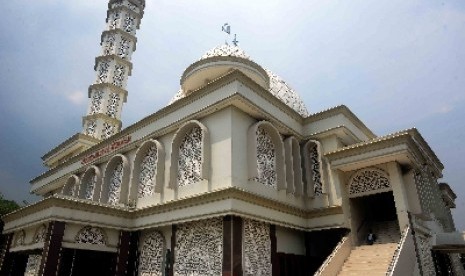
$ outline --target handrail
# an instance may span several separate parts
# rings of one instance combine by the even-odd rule
[[[331,253],[326,259],[323,263],[315,273],[314,276],[318,276],[322,275],[322,273],[330,263],[339,250],[349,238],[349,236],[350,232],[340,240]]]
[[[386,276],[393,276],[394,269],[396,265],[398,262],[401,250],[403,247],[409,232],[410,228],[409,226],[406,226],[402,232],[401,237],[398,243],[393,256],[389,265],[388,269],[386,273]]]

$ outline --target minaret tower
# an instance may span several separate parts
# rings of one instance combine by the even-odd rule
[[[145,0],[110,0],[108,5],[107,18],[107,29],[102,33],[101,40],[102,51],[100,56],[96,57],[94,69],[96,73],[96,78],[94,84],[90,85],[88,92],[89,101],[87,115],[83,117],[83,131],[82,133],[97,139],[105,139],[120,131],[122,126],[121,119],[122,105],[127,99],[127,92],[126,87],[128,78],[131,74],[132,66],[131,57],[136,48],[136,30],[139,28],[145,6]]]

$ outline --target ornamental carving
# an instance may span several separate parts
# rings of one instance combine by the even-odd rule
[[[116,93],[111,93],[110,95],[110,99],[108,100],[107,113],[110,117],[115,118],[117,117],[118,108],[120,100],[120,98],[118,94]]]
[[[129,33],[132,33],[134,31],[135,27],[135,17],[129,14],[128,13],[124,19],[123,26],[123,30]]]
[[[164,238],[162,234],[158,232],[152,232],[144,241],[139,259],[139,276],[163,276],[163,262],[164,256],[165,242]]]
[[[32,254],[34,255],[29,255],[28,258],[26,268],[24,274],[24,276],[35,276],[39,275],[39,270],[42,257],[42,255],[36,254]]]
[[[24,245],[25,243],[25,232],[22,230],[16,233],[15,244],[17,246]]]
[[[112,15],[110,17],[112,18],[109,21],[109,28],[110,30],[115,29],[118,25],[118,23],[121,17],[121,15],[119,11],[114,11]]]
[[[115,67],[113,78],[113,84],[119,87],[122,87],[123,85],[126,70],[124,65],[117,64]]]
[[[189,130],[185,135],[179,147],[178,173],[177,178],[178,187],[186,186],[197,182],[201,180],[202,151],[202,131],[200,127],[196,126]]]
[[[33,240],[34,243],[45,242],[46,234],[46,226],[44,225],[40,225],[42,226],[39,226],[35,233]]]
[[[104,245],[106,244],[106,240],[105,235],[102,229],[98,228],[99,227],[86,226],[79,231],[75,238],[75,242],[78,243],[87,244]]]
[[[130,2],[126,1],[120,1],[118,2],[112,3],[112,8],[125,7],[133,11],[138,13],[139,12],[139,8],[134,4]]]
[[[103,44],[103,54],[105,55],[109,55],[113,54],[115,50],[115,46],[116,38],[115,34],[107,34],[105,37]]]
[[[103,83],[107,81],[109,76],[110,61],[108,60],[104,60],[99,63],[97,73],[98,74],[97,83]]]
[[[155,181],[155,174],[157,167],[158,152],[156,146],[152,145],[147,151],[147,152],[142,160],[140,167],[141,168],[139,177],[138,192],[138,198],[141,198],[152,195],[154,193]]]
[[[436,274],[434,263],[432,256],[431,251],[432,248],[429,240],[426,236],[419,234],[418,233],[417,238],[421,263],[423,275],[428,276],[435,276]]]
[[[276,189],[277,187],[276,157],[276,149],[271,137],[267,131],[263,128],[259,127],[256,132],[257,146],[257,177],[254,178],[254,180],[267,186],[270,186]]]
[[[114,168],[110,179],[108,197],[108,203],[113,205],[117,205],[119,202],[120,195],[122,182],[123,178],[123,163],[121,160]]]
[[[312,181],[314,186],[313,188],[314,190],[314,196],[318,196],[322,194],[322,186],[321,167],[318,148],[318,145],[315,143],[309,145],[309,149],[310,165]]]
[[[272,275],[271,252],[271,248],[270,229],[269,225],[265,223],[248,219],[244,219],[244,257],[244,274],[248,276],[267,275]]]
[[[92,120],[90,121],[88,121],[86,125],[85,134],[90,136],[94,136],[96,132],[96,129],[97,125],[96,121]]]
[[[110,123],[104,122],[103,124],[103,128],[101,136],[101,139],[105,139],[111,136],[115,133],[116,129],[116,127]]]
[[[84,198],[88,200],[93,200],[94,190],[96,186],[97,182],[97,176],[94,172],[92,175],[93,176],[88,177],[85,187],[85,193]]]
[[[366,169],[356,173],[356,174],[351,180],[349,184],[349,195],[351,195],[368,192],[389,189],[391,186],[387,174],[383,171],[379,169]]]
[[[183,224],[179,226],[176,232],[175,260],[174,267],[174,276],[185,276],[183,275],[204,276],[209,275],[213,276],[222,275],[223,241],[223,225],[221,217],[212,219],[204,220]]]
[[[129,51],[131,44],[131,40],[127,39],[123,37],[122,39],[121,37],[121,42],[119,47],[118,50],[118,56],[122,58],[122,59],[126,59],[129,55]]]
[[[103,91],[95,91],[92,96],[91,106],[90,115],[95,114],[100,112],[101,108],[102,101],[103,97]]]

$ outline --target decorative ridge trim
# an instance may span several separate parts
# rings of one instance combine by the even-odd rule
[[[401,250],[402,249],[407,237],[410,230],[410,226],[406,226],[402,232],[401,238],[397,244],[394,254],[388,267],[388,269],[386,273],[387,276],[392,276],[395,268],[398,262]]]
[[[404,131],[395,132],[395,133],[384,136],[378,137],[374,139],[367,141],[365,141],[351,145],[329,152],[324,155],[329,156],[337,154],[347,150],[359,148],[364,146],[373,144],[378,143],[384,141],[391,140],[400,137],[408,136],[409,134],[409,130],[402,130]]]
[[[101,141],[100,140],[90,136],[81,133],[77,133],[75,134],[63,142],[59,144],[59,145],[52,149],[41,157],[41,159],[45,161],[47,159],[53,155],[58,152],[66,146],[77,140],[82,139],[97,143]]]

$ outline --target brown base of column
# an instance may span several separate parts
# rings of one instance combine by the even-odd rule
[[[242,267],[242,218],[235,216],[225,216],[223,220],[223,276],[243,276]]]

